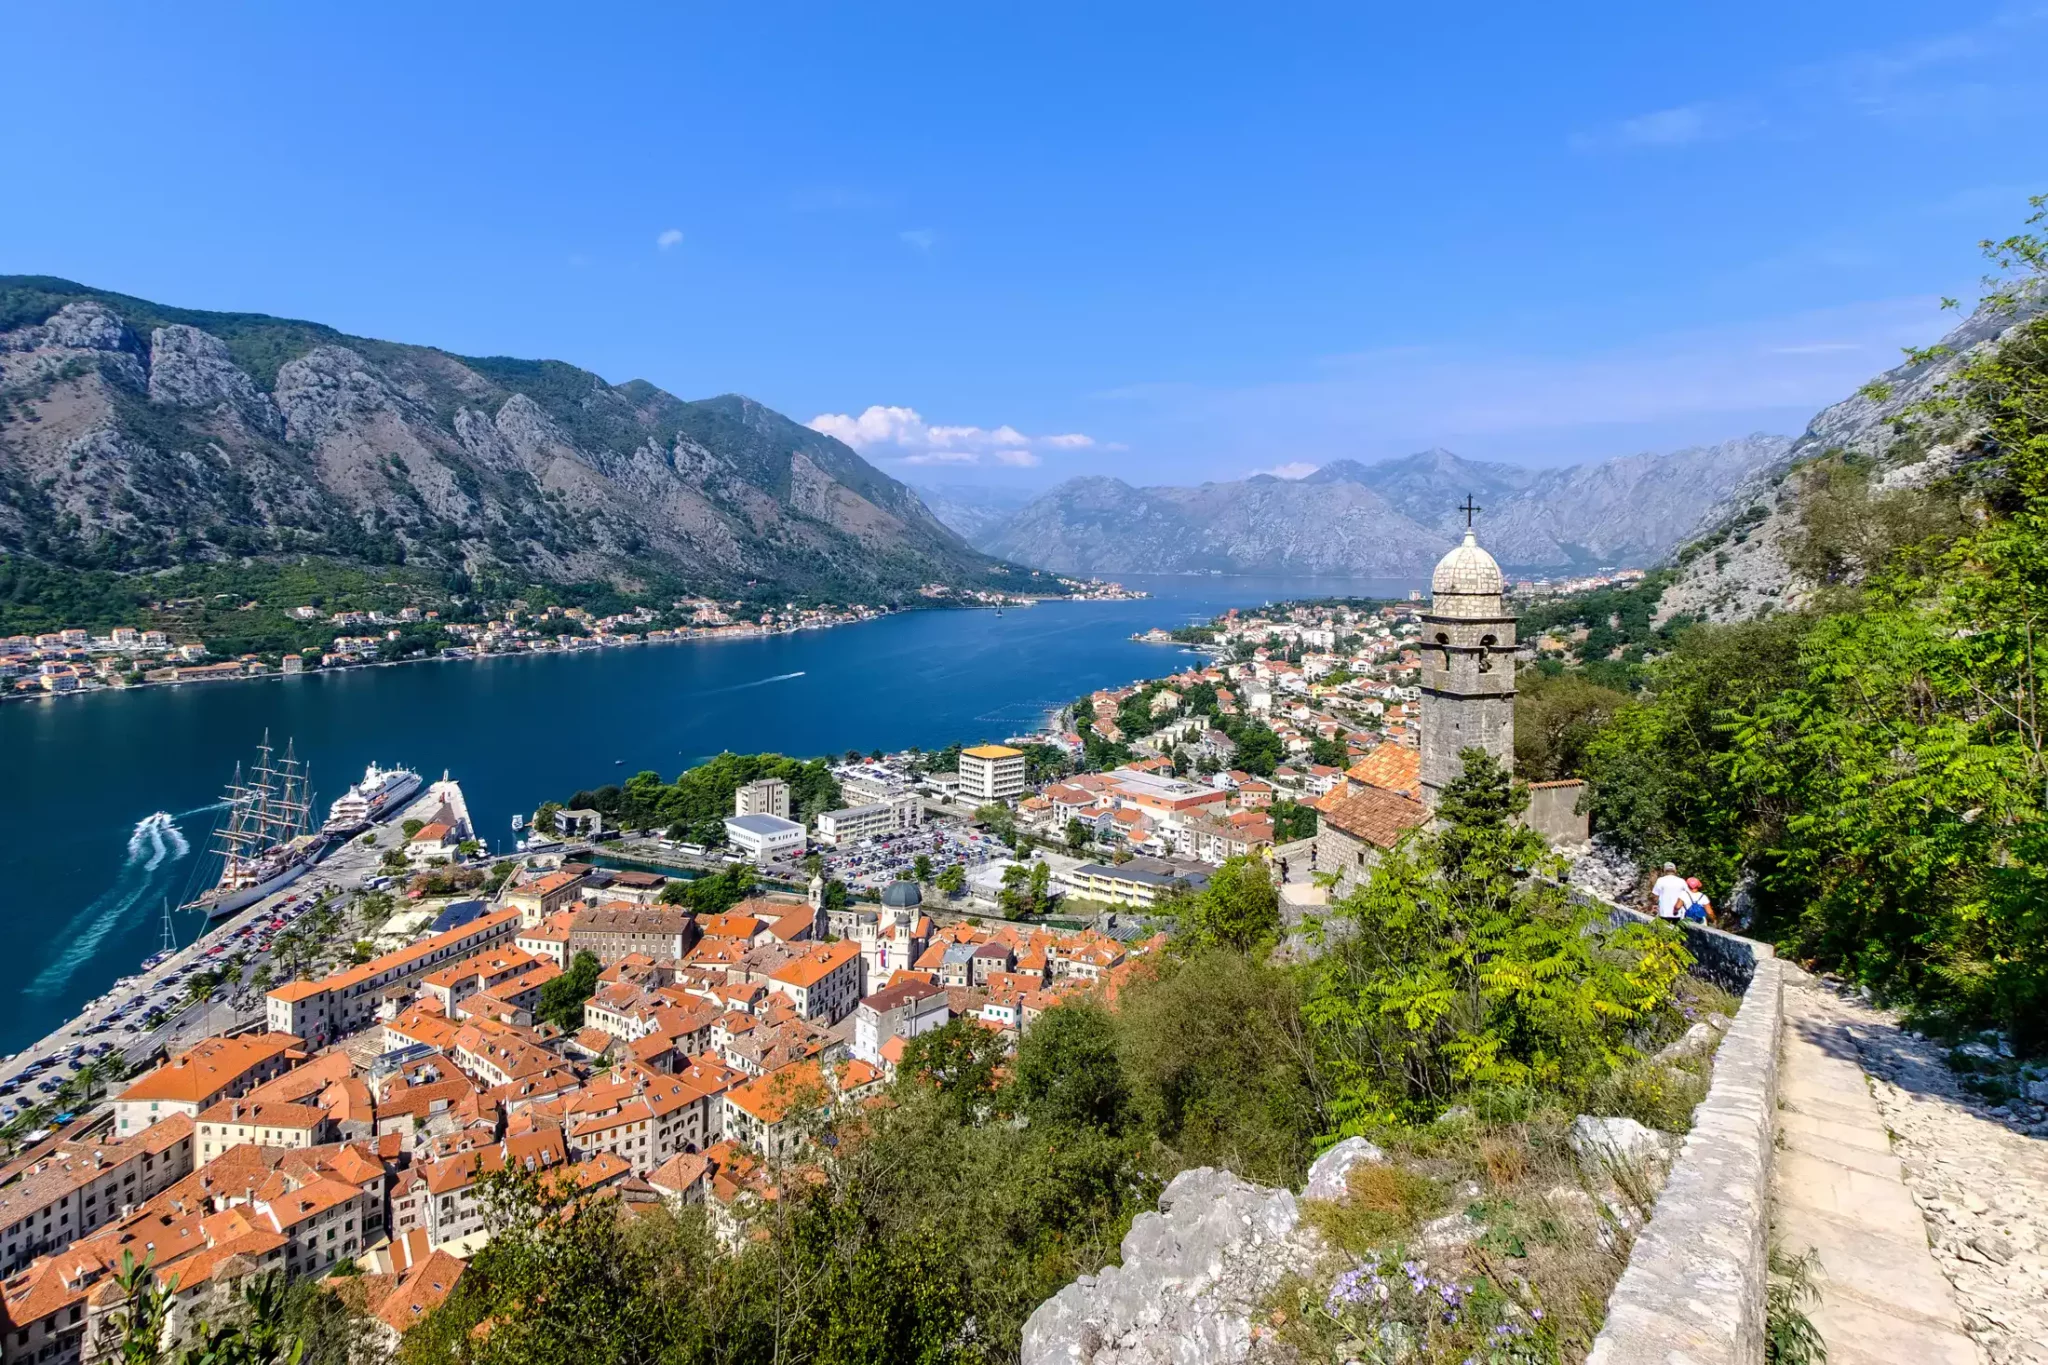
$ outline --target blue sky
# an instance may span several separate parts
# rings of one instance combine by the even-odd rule
[[[44,5],[0,9],[9,76],[0,272],[52,273],[184,306],[265,311],[460,352],[550,356],[694,397],[736,390],[850,436],[885,470],[917,480],[1044,484],[1080,472],[1175,483],[1444,445],[1467,455],[1547,465],[1798,426],[1943,327],[1939,295],[1975,296],[1977,238],[2012,231],[2047,182],[2037,130],[2048,110],[2048,9],[1726,1],[1681,6],[998,6]]]

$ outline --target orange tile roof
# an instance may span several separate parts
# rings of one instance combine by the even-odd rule
[[[466,1270],[466,1263],[437,1248],[416,1264],[403,1276],[398,1285],[375,1309],[375,1316],[394,1331],[402,1335],[424,1318],[443,1302]]]
[[[853,942],[842,940],[828,944],[821,944],[772,973],[769,979],[784,984],[804,988],[816,985],[831,973],[859,959],[861,951]]]
[[[1420,750],[1397,744],[1381,744],[1345,771],[1346,778],[1357,783],[1414,798],[1420,793]]]
[[[255,1104],[237,1099],[219,1101],[199,1114],[199,1122],[206,1124],[231,1124],[270,1128],[316,1129],[327,1120],[324,1109],[311,1105],[278,1102]]]
[[[808,1100],[823,1100],[829,1094],[817,1062],[805,1061],[788,1066],[727,1092],[726,1098],[762,1123],[772,1125],[780,1122],[798,1102]]]
[[[275,1060],[283,1054],[303,1046],[303,1040],[292,1034],[265,1033],[209,1038],[167,1064],[138,1078],[117,1097],[122,1101],[173,1101],[190,1103],[204,1101],[258,1067]]]
[[[1417,801],[1374,787],[1366,787],[1323,811],[1322,820],[1334,829],[1383,848],[1390,848],[1411,829],[1424,825],[1428,820],[1428,810]]]

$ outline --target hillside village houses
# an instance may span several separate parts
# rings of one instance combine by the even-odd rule
[[[787,784],[770,779],[740,787],[727,828],[744,854],[785,858],[817,841],[831,855],[998,803],[1040,841],[1053,893],[1100,908],[1050,924],[990,912],[1023,864],[983,866],[956,899],[906,880],[884,885],[871,900],[771,890],[712,915],[661,902],[665,877],[532,856],[490,900],[358,965],[269,989],[260,1026],[200,1043],[128,1082],[101,1115],[88,1115],[0,1166],[0,1259],[6,1260],[0,1361],[81,1361],[123,1251],[152,1246],[181,1313],[218,1277],[268,1268],[321,1273],[346,1258],[391,1283],[369,1310],[394,1338],[451,1291],[486,1232],[483,1192],[493,1173],[515,1166],[635,1205],[702,1203],[730,1239],[836,1113],[874,1100],[922,1036],[957,1019],[1013,1041],[1063,1001],[1114,1000],[1165,941],[1146,920],[1163,898],[1199,889],[1231,857],[1268,859],[1294,905],[1317,872],[1353,886],[1403,833],[1424,824],[1463,747],[1478,745],[1511,764],[1515,624],[1494,562],[1470,535],[1437,566],[1428,603],[1303,606],[1224,614],[1200,665],[1085,699],[1086,728],[1029,738],[1073,754],[1121,735],[1129,761],[1035,783],[1023,740],[961,749],[958,773],[924,774],[873,760],[834,766],[845,807],[798,822]],[[540,1020],[545,991],[587,952],[600,964],[595,991],[572,1029]],[[1577,790],[1542,791],[1528,818],[1554,840],[1573,838]]]

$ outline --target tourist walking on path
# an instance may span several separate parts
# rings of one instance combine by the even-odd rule
[[[1684,913],[1686,918],[1695,922],[1711,925],[1716,924],[1716,918],[1711,900],[1704,891],[1699,878],[1687,878],[1686,883],[1689,892],[1685,905]]]
[[[1684,878],[1679,877],[1674,863],[1665,862],[1662,875],[1652,884],[1651,892],[1656,904],[1656,916],[1662,920],[1675,922],[1683,918],[1684,908],[1691,900],[1691,892]]]

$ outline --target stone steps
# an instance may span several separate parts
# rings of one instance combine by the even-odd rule
[[[1788,1253],[1818,1252],[1821,1302],[1807,1311],[1827,1346],[1829,1365],[1977,1365],[1983,1358],[1964,1330],[1951,1285],[1937,1267],[1928,1247],[1925,1220],[1903,1182],[1902,1171],[1862,1071],[1853,1039],[1819,1007],[1812,985],[1788,967],[1785,989],[1772,1221],[1777,1243]]]

